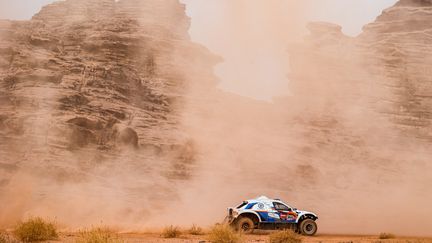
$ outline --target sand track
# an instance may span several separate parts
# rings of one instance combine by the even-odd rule
[[[426,237],[398,237],[391,239],[382,240],[376,235],[341,235],[323,234],[319,234],[314,237],[302,237],[303,243],[318,243],[322,242],[335,243],[432,243],[432,238]],[[120,235],[123,240],[128,243],[149,242],[181,243],[192,243],[209,242],[207,239],[207,235],[196,236],[187,234],[175,239],[165,239],[161,237],[159,233],[125,233]],[[244,236],[245,242],[268,242],[269,234],[271,232],[261,232],[254,234]],[[77,236],[74,234],[64,234],[59,242],[74,242]]]

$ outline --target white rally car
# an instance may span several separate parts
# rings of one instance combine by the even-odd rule
[[[228,214],[227,219],[228,223],[236,229],[248,233],[252,233],[254,229],[292,229],[295,231],[304,235],[311,236],[317,232],[317,225],[315,221],[318,219],[317,215],[310,212],[298,210],[292,207],[278,199],[271,199],[262,195],[261,197],[254,199],[245,201],[236,207],[234,208],[228,208]]]

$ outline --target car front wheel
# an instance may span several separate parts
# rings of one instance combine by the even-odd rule
[[[238,220],[236,226],[237,230],[247,234],[252,233],[255,227],[253,220],[247,217],[243,217],[239,219]]]
[[[301,234],[308,236],[314,236],[317,231],[317,225],[315,221],[311,219],[307,219],[303,221],[302,221],[300,225],[300,230]]]

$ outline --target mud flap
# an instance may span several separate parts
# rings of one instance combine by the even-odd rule
[[[222,224],[227,225],[231,225],[234,221],[234,217],[230,216],[226,216],[224,220],[223,219]]]

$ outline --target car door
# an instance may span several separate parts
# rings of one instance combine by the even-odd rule
[[[267,223],[277,222],[279,220],[279,216],[274,208],[272,203],[270,202],[257,202],[256,204],[255,202],[251,208],[251,209],[259,215],[262,221],[262,222]]]
[[[279,202],[273,202],[273,203],[275,210],[276,210],[281,222],[284,223],[293,223],[296,221],[297,215],[295,212],[293,212],[291,208],[284,204]]]

